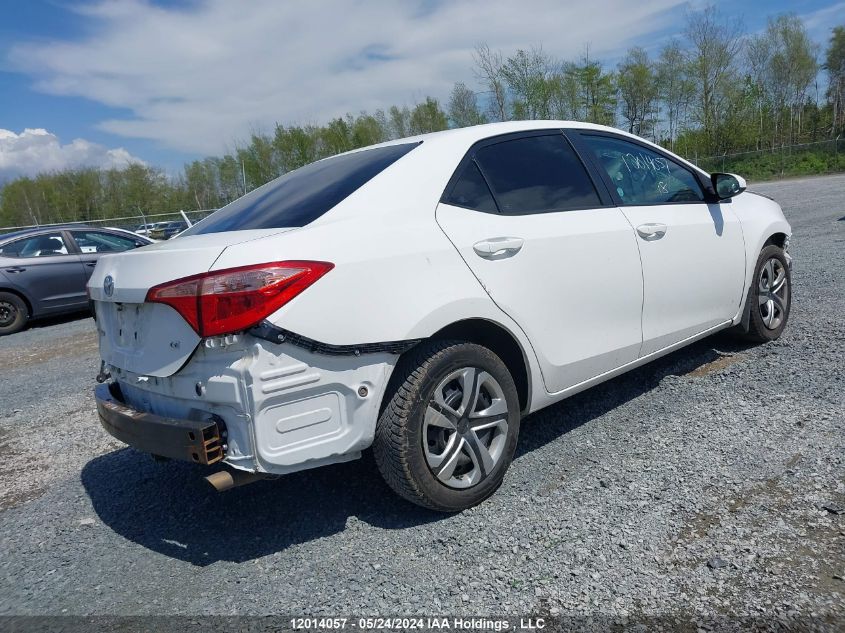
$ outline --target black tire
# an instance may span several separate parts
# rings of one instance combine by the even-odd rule
[[[741,337],[751,342],[763,343],[775,340],[780,337],[787,323],[791,307],[792,292],[791,273],[784,251],[777,244],[764,247],[759,256],[752,279],[746,309],[750,311],[748,331],[740,333]],[[779,293],[766,293],[763,287],[770,273],[763,271],[771,261],[775,269],[783,271],[784,279],[782,289]],[[773,318],[768,317],[774,307]],[[767,297],[773,301],[766,301]]]
[[[503,362],[492,351],[479,345],[457,341],[432,341],[419,345],[400,359],[389,384],[385,405],[377,423],[373,451],[378,468],[388,485],[402,497],[423,507],[444,512],[458,512],[481,503],[498,489],[513,458],[519,433],[520,413],[519,399],[513,379]],[[435,406],[434,393],[451,375],[462,371],[474,381],[470,390],[472,410],[462,417],[452,415],[452,409],[442,417],[456,423],[454,430],[444,429],[434,424],[426,426],[426,414],[430,405]],[[437,478],[430,464],[432,443],[431,432],[455,435],[454,444],[448,443],[443,450],[444,462],[465,462],[453,472],[466,469],[468,460],[479,481],[471,485],[473,474],[445,475],[451,482],[462,481],[467,487],[455,488]],[[496,396],[498,404],[506,403],[507,410],[495,416],[486,416],[487,421],[497,417],[496,427],[483,430],[468,428],[482,418],[470,418],[469,414],[479,409],[490,411],[492,400],[488,388],[498,392]],[[480,440],[486,457],[498,454],[488,473],[479,450]],[[451,447],[455,459],[448,458]],[[439,471],[442,477],[445,466]]]
[[[26,326],[28,319],[28,310],[26,305],[20,297],[12,293],[4,292],[0,292],[0,336],[16,333],[21,330]]]

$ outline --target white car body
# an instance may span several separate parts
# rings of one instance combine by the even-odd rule
[[[617,130],[589,124],[560,121],[522,121],[458,129],[383,144],[422,143],[306,226],[191,234],[126,253],[101,257],[88,285],[95,303],[104,373],[119,385],[128,408],[179,420],[209,414],[225,421],[227,432],[224,463],[245,471],[280,474],[356,458],[371,444],[386,388],[401,352],[441,332],[496,332],[520,353],[503,359],[515,376],[523,414],[535,411],[715,332],[741,323],[759,252],[768,241],[784,242],[792,232],[778,205],[766,197],[744,192],[727,201],[633,206],[610,204],[583,210],[514,215],[484,213],[441,202],[445,190],[468,151],[478,142],[501,135],[540,130],[583,130],[609,133],[647,145],[709,182],[710,175],[661,148]],[[335,268],[264,320],[264,336],[255,336],[255,330],[202,338],[170,305],[144,302],[150,288],[186,276],[281,260],[331,261]]]

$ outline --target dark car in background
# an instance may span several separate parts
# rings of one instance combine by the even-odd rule
[[[120,252],[151,244],[151,239],[119,229],[108,229],[73,225],[34,228],[0,236],[0,336],[22,330],[31,319],[85,310],[89,307],[86,291],[86,284],[101,254]]]
[[[157,223],[153,228],[149,230],[148,236],[155,240],[167,240],[188,228],[187,222],[182,221],[173,221],[167,222]]]
[[[149,235],[150,231],[154,229],[156,225],[155,223],[150,223],[146,224],[142,224],[137,227],[132,231],[137,234],[145,237]]]

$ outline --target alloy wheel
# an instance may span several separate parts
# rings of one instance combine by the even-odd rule
[[[786,271],[782,262],[776,258],[769,258],[761,268],[758,281],[758,303],[762,322],[768,330],[776,330],[784,320],[789,300],[789,286]]]
[[[508,406],[502,387],[488,372],[474,367],[465,367],[452,372],[438,384],[428,405],[425,414],[422,439],[425,456],[428,466],[439,481],[450,488],[462,489],[474,486],[490,475],[500,460],[504,451],[508,434]]]

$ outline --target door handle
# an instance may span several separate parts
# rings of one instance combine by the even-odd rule
[[[660,239],[665,236],[668,228],[666,224],[658,223],[646,223],[648,224],[639,225],[636,229],[641,238],[647,241],[652,241]]]
[[[473,245],[473,249],[478,256],[487,259],[499,259],[512,256],[519,252],[525,242],[522,238],[514,237],[497,237],[479,241]]]
[[[95,261],[91,262],[85,262],[85,265],[91,267],[92,267],[96,266],[97,262]]]
[[[6,268],[5,271],[11,273],[25,272],[26,268],[22,267],[12,267],[10,268]]]

